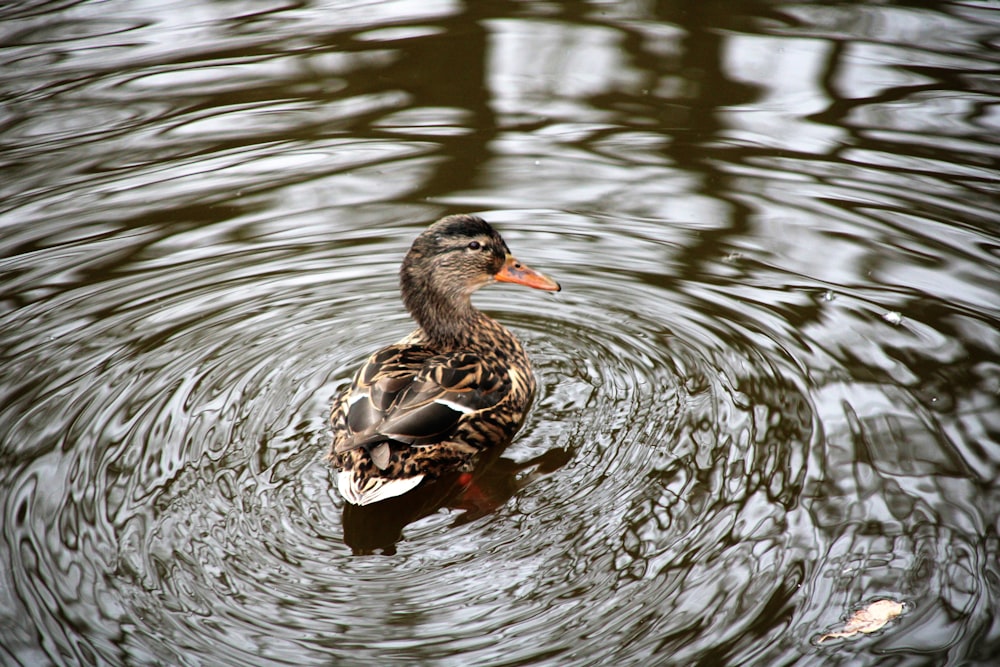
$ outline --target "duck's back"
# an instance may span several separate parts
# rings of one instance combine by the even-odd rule
[[[432,479],[447,471],[468,469],[486,447],[506,445],[520,427],[536,387],[527,356],[517,339],[499,323],[484,317],[478,342],[445,352],[429,346],[419,330],[400,343],[383,348],[371,356],[359,370],[352,383],[335,404],[332,412],[333,444],[331,458],[342,471],[338,482],[342,495],[353,503],[363,505],[407,492],[425,479]]]

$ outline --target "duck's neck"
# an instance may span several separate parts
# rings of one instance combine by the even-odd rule
[[[401,276],[401,289],[404,305],[424,333],[430,346],[443,351],[474,347],[475,338],[472,334],[492,322],[488,317],[476,309],[472,304],[469,295],[458,292],[443,291],[430,281],[413,274],[404,272]]]

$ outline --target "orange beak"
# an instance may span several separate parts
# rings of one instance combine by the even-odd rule
[[[551,291],[560,291],[561,287],[557,282],[517,261],[514,257],[508,255],[504,264],[494,278],[498,281],[524,285],[536,289]]]

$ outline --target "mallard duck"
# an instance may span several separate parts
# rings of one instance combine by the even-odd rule
[[[372,353],[334,404],[331,415],[333,440],[330,458],[339,470],[338,487],[345,500],[356,505],[365,505],[404,494],[423,482],[435,479],[447,472],[471,470],[480,454],[490,447],[507,444],[518,430],[536,389],[526,350],[509,330],[471,305],[471,294],[493,282],[508,282],[548,291],[560,291],[560,284],[514,259],[502,237],[483,219],[470,215],[451,215],[436,222],[416,238],[401,264],[400,279],[401,300],[419,327],[401,341]]]

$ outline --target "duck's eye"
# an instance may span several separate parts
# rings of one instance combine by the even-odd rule
[[[471,250],[478,250],[482,247],[480,243],[477,241],[470,241],[467,247]]]

